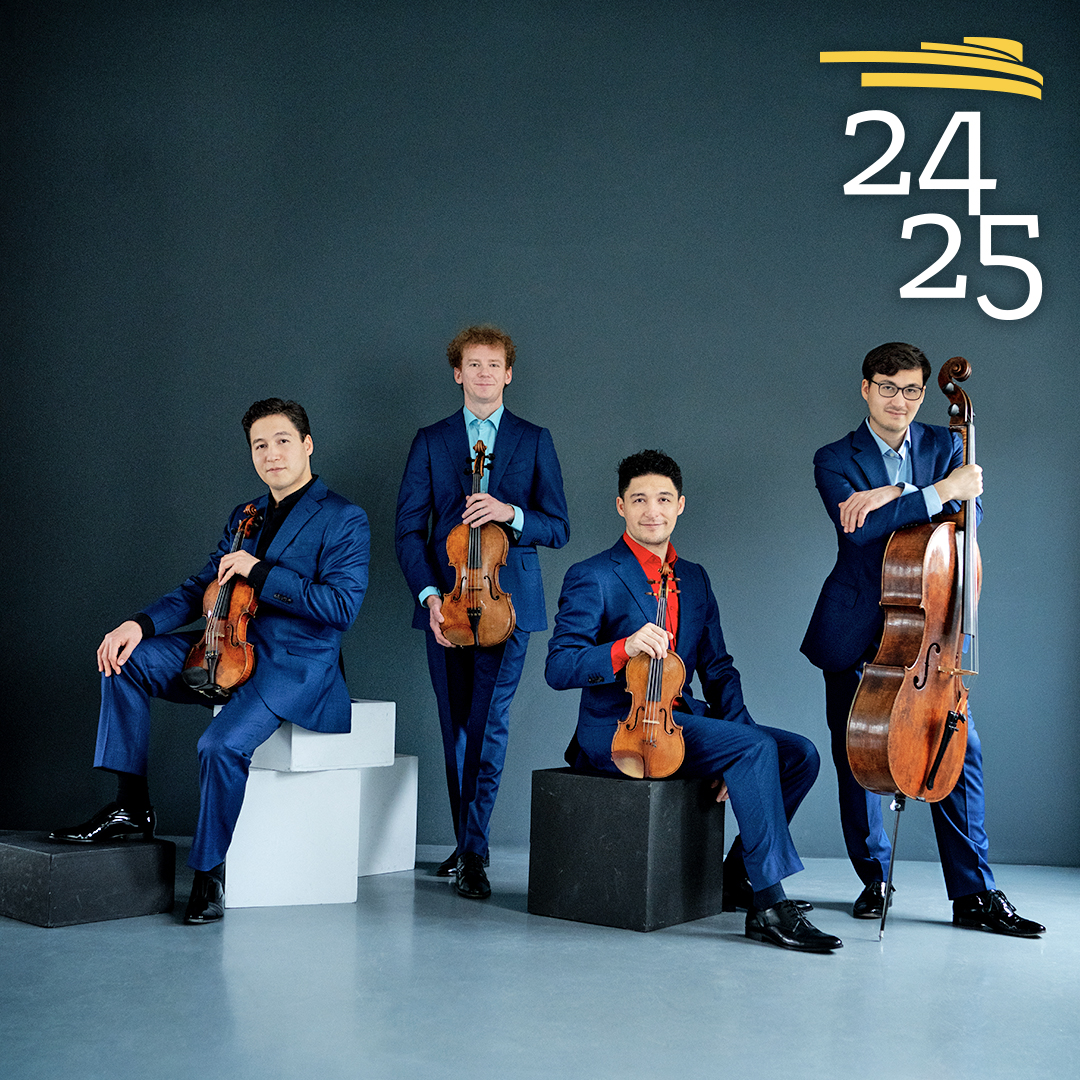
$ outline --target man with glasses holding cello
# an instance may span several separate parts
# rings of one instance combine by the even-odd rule
[[[928,522],[943,512],[955,514],[963,500],[976,500],[983,490],[981,467],[964,463],[962,440],[948,429],[915,422],[932,368],[922,351],[911,344],[892,342],[871,350],[863,360],[861,392],[870,414],[856,430],[818,450],[814,458],[815,483],[838,536],[838,559],[823,586],[800,650],[823,672],[826,691],[826,713],[838,781],[841,823],[849,857],[864,886],[851,911],[855,918],[883,918],[892,850],[883,825],[880,795],[862,788],[851,771],[847,750],[848,717],[866,664],[873,660],[883,632],[882,569],[888,539],[895,530]],[[1020,917],[996,884],[988,861],[981,747],[978,735],[968,719],[966,752],[958,781],[950,794],[931,806],[947,892],[953,903],[953,925],[1013,936],[1034,937],[1046,931],[1042,925]]]

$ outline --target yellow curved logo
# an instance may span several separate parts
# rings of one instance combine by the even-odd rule
[[[1040,73],[1023,65],[1023,45],[1015,40],[990,37],[965,37],[963,46],[922,41],[920,51],[824,51],[820,53],[820,63],[897,64],[924,68],[945,67],[975,68],[998,73],[994,76],[975,75],[925,71],[868,71],[861,74],[861,85],[877,87],[915,87],[994,91],[1030,96],[1041,100],[1043,79]]]

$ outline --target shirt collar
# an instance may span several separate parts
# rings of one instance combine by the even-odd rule
[[[275,502],[274,496],[271,492],[268,501],[268,511],[275,515],[285,516],[299,500],[311,487],[318,478],[317,474],[313,475],[311,480],[302,487],[288,496],[279,503]]]
[[[494,427],[497,434],[501,419],[505,409],[505,405],[500,405],[487,419]],[[463,413],[467,429],[470,424],[483,422],[470,411],[467,406],[463,406]]]
[[[648,576],[650,569],[658,573],[662,565],[662,560],[652,552],[635,541],[628,533],[624,531],[623,540]],[[677,561],[678,556],[673,544],[669,538],[667,553],[667,563],[672,566]]]
[[[894,451],[890,445],[880,438],[867,421],[866,425],[869,432],[877,445],[883,456],[887,456],[893,452],[902,459],[906,458],[911,445],[910,428],[905,434],[905,438],[899,450]]]

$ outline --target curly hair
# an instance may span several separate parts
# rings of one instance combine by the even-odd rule
[[[463,348],[475,344],[497,346],[502,346],[505,350],[507,370],[513,367],[515,356],[515,346],[510,336],[500,329],[492,325],[483,324],[471,326],[461,331],[450,343],[447,348],[447,355],[450,365],[456,369],[461,369]]]

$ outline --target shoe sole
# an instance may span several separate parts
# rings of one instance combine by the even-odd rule
[[[155,839],[153,835],[147,835],[141,832],[124,832],[110,835],[88,838],[65,836],[50,833],[48,837],[49,841],[77,844],[92,844],[132,840],[151,841]]]
[[[842,947],[842,942],[837,945],[798,945],[783,943],[761,931],[753,931],[748,929],[744,932],[748,938],[764,943],[770,944],[790,951],[824,953],[833,951]]]
[[[954,916],[953,925],[957,927],[978,930],[1003,936],[1032,939],[1039,938],[1044,931],[1037,931],[1029,933],[995,929],[979,921],[960,919]]]

